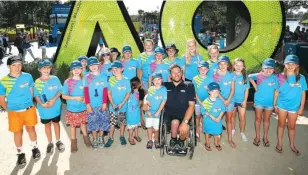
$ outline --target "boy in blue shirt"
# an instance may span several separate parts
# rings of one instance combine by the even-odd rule
[[[211,45],[208,47],[208,51],[209,59],[207,62],[209,63],[209,70],[207,75],[212,77],[217,70],[218,70],[218,63],[219,49],[217,45]]]
[[[45,131],[48,141],[46,152],[49,153],[53,152],[54,145],[52,141],[52,136],[51,125],[53,125],[56,138],[56,145],[59,151],[63,152],[65,149],[64,145],[60,139],[60,125],[59,125],[61,114],[61,102],[60,98],[62,86],[60,80],[55,76],[50,75],[50,73],[52,68],[52,64],[48,59],[39,61],[38,69],[41,75],[42,76],[35,81],[34,96],[37,102],[37,108],[41,119],[41,123],[45,125]]]
[[[167,58],[166,58],[162,61],[169,66],[169,67],[174,64],[175,64],[179,65],[182,69],[183,71],[185,67],[185,62],[184,60],[177,57],[177,55],[179,51],[176,46],[175,44],[171,44],[166,47],[165,51],[167,54]]]
[[[25,152],[24,154],[22,147],[22,143],[23,127],[25,126],[30,138],[32,147],[32,156],[34,160],[38,160],[41,156],[40,152],[37,146],[37,137],[35,129],[35,125],[37,124],[37,118],[36,109],[33,103],[33,88],[34,84],[32,76],[30,74],[22,72],[22,59],[17,56],[13,56],[8,58],[7,63],[10,73],[0,80],[0,104],[8,113],[9,131],[14,132],[14,140],[17,150],[18,159],[16,165],[23,168],[26,164]],[[5,97],[7,100],[6,102]]]
[[[146,119],[146,124],[148,136],[148,140],[147,145],[146,144],[147,149],[152,149],[153,143],[152,138],[153,130],[154,128],[154,144],[156,149],[160,148],[159,141],[158,143],[158,138],[160,115],[165,105],[167,98],[167,89],[163,86],[162,85],[162,74],[157,72],[156,72],[151,75],[153,78],[153,83],[154,85],[149,88],[148,93],[145,98],[145,103],[148,103],[149,109],[147,112]]]
[[[116,125],[120,125],[120,139],[121,145],[126,145],[127,143],[124,134],[126,122],[126,114],[128,106],[127,102],[129,98],[131,90],[130,82],[127,78],[123,76],[122,71],[123,73],[123,67],[120,61],[114,61],[111,66],[113,75],[109,80],[108,87],[108,97],[110,104],[109,103],[110,119],[110,127],[109,138],[106,144],[105,143],[105,147],[110,147],[113,143],[114,139],[113,138],[115,127]]]
[[[130,80],[135,77],[137,76],[137,70],[141,69],[140,68],[138,63],[139,62],[132,58],[131,59],[132,53],[132,48],[129,46],[124,46],[122,50],[123,56],[123,60],[121,60],[122,65],[124,69],[123,76],[124,76]]]
[[[78,56],[78,61],[80,61],[82,65],[84,77],[85,76],[90,72],[87,70],[87,63],[88,57],[86,56],[80,56],[79,58]]]

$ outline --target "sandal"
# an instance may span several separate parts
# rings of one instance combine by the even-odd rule
[[[154,144],[155,148],[158,149],[160,148],[160,145],[158,141],[156,140],[155,139]]]
[[[208,151],[212,151],[210,146],[207,146],[205,143],[204,146],[205,144],[205,149]]]
[[[263,139],[263,143],[264,147],[269,147],[270,146],[269,141],[265,142],[264,137]]]
[[[282,152],[282,147],[280,150],[276,145],[276,149],[275,147],[276,152],[281,154]],[[292,151],[293,151],[293,150],[292,149]]]
[[[128,140],[131,146],[132,145],[136,145],[135,141],[133,140],[135,139],[130,139]]]
[[[216,149],[219,151],[223,150],[222,149],[221,145],[215,145]]]
[[[296,149],[294,151],[291,147],[291,151],[296,155],[294,156],[300,156],[300,152]]]
[[[153,145],[153,141],[151,140],[150,139],[147,143],[146,148],[148,149],[152,149]]]
[[[137,142],[141,142],[142,139],[138,136],[134,136],[134,138]]]
[[[258,140],[257,142],[256,137],[253,142],[254,145],[258,147],[260,144],[260,140]]]

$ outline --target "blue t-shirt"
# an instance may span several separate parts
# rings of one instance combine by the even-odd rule
[[[180,58],[176,57],[174,61],[171,61],[168,57],[164,59],[163,62],[169,66],[169,67],[174,64],[176,64],[182,68],[183,70],[185,66],[185,60]]]
[[[234,82],[234,73],[227,71],[225,75],[219,75],[219,74],[217,71],[213,76],[213,77],[216,83],[217,82],[220,86],[221,92],[221,96],[226,100],[228,99],[231,92],[232,82]],[[231,102],[233,101],[233,97],[231,101]]]
[[[295,112],[299,110],[301,102],[302,94],[302,92],[307,90],[307,85],[305,77],[302,75],[300,75],[300,78],[298,82],[296,82],[296,75],[289,76],[287,80],[283,77],[285,76],[281,74],[278,76],[279,84],[279,93],[277,101],[277,107],[288,111],[292,111]]]
[[[143,73],[142,74],[142,78],[141,76],[142,81],[148,82],[149,75],[148,68],[149,70],[149,66],[153,61],[154,63],[155,59],[154,54],[149,55],[148,56],[146,52],[141,53],[138,57],[137,60],[139,64],[139,66]]]
[[[83,97],[84,97],[84,80],[75,80],[71,78],[69,78],[64,82],[62,90],[62,94],[65,95],[76,97],[78,96]],[[75,100],[66,100],[67,104],[67,106],[66,106],[68,111],[78,113],[78,112],[82,112],[86,110],[86,104],[82,102]]]
[[[248,76],[253,80],[256,80],[258,89],[255,93],[254,96],[254,103],[259,106],[271,107],[273,106],[274,94],[275,90],[278,89],[278,81],[277,76],[273,74],[267,77],[262,73],[255,73]]]
[[[149,75],[151,75],[155,72],[158,72],[162,74],[163,82],[168,82],[168,78],[170,74],[169,67],[168,65],[164,63],[158,64],[157,64],[154,62],[150,64],[148,69]]]
[[[196,93],[198,96],[201,102],[205,100],[208,96],[208,89],[207,87],[209,83],[214,82],[214,79],[213,78],[206,75],[206,77],[204,77],[204,78],[199,75],[198,75],[193,78],[192,82],[195,88]],[[199,104],[198,100],[197,103],[198,104]]]
[[[88,75],[90,72],[86,70],[84,70],[83,75],[84,73],[84,77]]]
[[[198,66],[199,62],[203,60],[203,56],[201,55],[195,55],[191,57],[191,60],[190,64],[186,64],[186,61],[185,64],[185,72],[184,74],[186,79],[192,80],[197,74],[198,76]],[[185,61],[185,57],[181,58]]]
[[[140,123],[140,115],[139,98],[139,92],[137,91],[138,92],[131,93],[129,98],[128,101],[128,107],[126,116],[127,124],[131,125],[135,125]]]
[[[111,62],[110,62],[106,64],[101,64],[99,67],[99,69],[102,75],[104,76],[111,77],[112,75],[111,66]]]
[[[250,88],[250,85],[247,74],[246,77],[246,84],[244,84],[243,74],[239,75],[234,74],[235,90],[233,98],[235,103],[242,103],[244,100],[245,95],[245,91]]]
[[[22,72],[20,76],[16,78],[12,77],[8,75],[2,78],[0,82],[0,96],[6,96],[7,100],[8,111],[16,111],[25,109],[31,106],[33,106],[33,95],[31,91],[30,92],[30,88],[33,88],[34,84],[32,76],[30,74]]]
[[[154,116],[154,115],[158,110],[162,102],[166,102],[167,98],[167,91],[166,87],[162,86],[157,89],[156,90],[154,86],[151,86],[148,91],[148,95],[146,100],[150,103],[150,108],[149,110],[152,115],[153,118]]]
[[[123,60],[121,60],[121,62],[123,66],[124,70],[123,75],[124,76],[128,78],[130,80],[135,77],[137,76],[137,70],[140,69],[138,62],[139,61],[137,61],[133,58],[131,58],[131,59],[127,61]]]
[[[103,103],[103,89],[106,88],[107,88],[107,78],[106,76],[101,74],[97,75],[90,73],[85,78],[85,86],[88,87],[89,91],[90,102],[90,106],[94,108],[97,107],[101,107]]]
[[[214,72],[215,74],[218,69],[220,67],[218,66],[218,62],[214,62],[210,60],[206,61],[209,63],[209,70],[207,74],[209,76],[213,76],[214,74]]]
[[[108,90],[111,94],[111,97],[115,105],[118,105],[123,102],[123,101],[128,92],[129,94],[131,91],[130,81],[126,77],[122,77],[122,79],[121,80],[117,80],[116,77],[112,76],[113,77],[110,77],[108,85]],[[127,100],[125,103],[119,111],[120,112],[126,112],[127,110]],[[112,112],[114,112],[114,110],[111,104],[109,106],[109,110]]]
[[[61,92],[62,88],[62,85],[58,77],[54,76],[50,76],[50,78],[46,81],[42,81],[40,78],[35,81],[34,90],[34,97],[39,97],[42,103],[44,103],[53,98],[57,95],[57,93]],[[60,115],[61,113],[61,101],[59,97],[55,102],[54,105],[49,108],[45,108],[41,106],[41,105],[37,103],[37,108],[41,119],[51,119]],[[44,100],[44,95],[47,98],[45,99]]]

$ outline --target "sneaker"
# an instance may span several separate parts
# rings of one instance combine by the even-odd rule
[[[63,143],[59,140],[56,144],[57,147],[60,152],[63,152],[65,149],[65,147]]]
[[[180,149],[184,149],[185,147],[185,141],[179,140],[178,139],[178,144],[180,148]]]
[[[100,148],[104,148],[105,143],[104,140],[103,136],[99,136],[98,147]]]
[[[20,153],[22,154],[17,154],[18,158],[16,164],[18,167],[23,167],[27,164],[26,163],[25,153]]]
[[[46,153],[49,153],[47,154],[51,153],[50,154],[53,153],[54,148],[54,144],[52,142],[47,145]]]
[[[98,146],[98,140],[94,139],[92,143],[92,146],[94,150],[97,150]]]
[[[127,144],[126,140],[124,136],[120,136],[120,141],[121,145],[126,145]]]
[[[235,129],[232,129],[232,137],[234,137],[235,133]]]
[[[32,148],[32,156],[34,160],[39,160],[41,156],[41,154],[38,148],[34,148],[33,150]]]
[[[107,142],[104,147],[111,147],[111,146],[113,143],[113,139],[109,138]]]
[[[243,141],[245,142],[249,141],[248,140],[245,134],[243,133],[240,134]]]
[[[169,144],[170,148],[174,148],[177,143],[177,139],[176,138],[172,138],[171,137],[170,142]]]

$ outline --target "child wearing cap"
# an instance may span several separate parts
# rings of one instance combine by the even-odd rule
[[[38,66],[38,70],[42,76],[35,81],[34,96],[37,102],[37,108],[41,119],[41,123],[45,125],[45,132],[47,137],[48,143],[46,153],[53,153],[54,145],[52,141],[52,130],[51,128],[53,124],[56,139],[56,145],[59,151],[62,152],[66,149],[60,139],[60,125],[59,125],[61,114],[61,102],[60,98],[62,87],[62,85],[58,77],[50,75],[50,73],[52,68],[52,64],[49,60],[45,59],[40,61]]]
[[[256,91],[254,95],[255,120],[255,128],[256,136],[253,142],[254,146],[259,146],[260,144],[260,129],[261,121],[263,121],[263,143],[264,147],[269,147],[270,145],[268,138],[268,134],[270,123],[270,119],[273,108],[274,97],[274,93],[278,88],[278,80],[276,75],[274,74],[275,62],[276,61],[271,58],[266,58],[268,59],[265,59],[262,65],[262,71],[259,73],[251,74],[248,76],[249,80]]]
[[[207,62],[209,63],[209,67],[208,76],[213,76],[213,75],[218,69],[218,63],[219,49],[217,45],[210,45],[208,48],[208,52],[209,60]]]
[[[203,60],[203,56],[198,53],[197,44],[197,43],[194,39],[191,39],[187,40],[187,47],[186,52],[182,59],[185,60],[185,67],[184,76],[186,81],[192,81],[195,76],[198,75],[198,65],[201,60]]]
[[[201,112],[203,116],[204,125],[205,141],[205,147],[207,151],[211,151],[210,142],[210,135],[214,135],[214,144],[217,150],[219,151],[223,150],[221,149],[219,136],[222,132],[222,120],[221,120],[224,114],[225,110],[225,106],[223,102],[219,97],[220,93],[220,88],[219,84],[215,82],[211,82],[208,86],[208,91],[209,95],[202,103]]]
[[[165,51],[160,47],[156,47],[154,51],[155,61],[149,65],[148,71],[149,75],[149,88],[152,84],[152,76],[151,76],[154,72],[161,73],[163,81],[164,82],[168,82],[170,81],[169,74],[170,76],[169,65],[164,63],[163,60]]]
[[[106,144],[105,143],[105,147],[109,147],[113,144],[114,140],[114,135],[115,127],[116,125],[120,126],[120,139],[121,145],[126,145],[127,143],[124,134],[126,122],[126,114],[128,106],[127,102],[129,98],[131,90],[130,82],[127,78],[123,76],[122,71],[123,73],[123,67],[120,61],[114,61],[111,66],[113,75],[109,80],[108,87],[108,97],[110,104],[109,103],[110,119],[110,125],[111,125],[109,134],[109,138]]]
[[[111,54],[109,49],[108,48],[104,48],[100,53],[100,61],[99,70],[102,75],[107,77],[107,81],[112,75],[111,68]]]
[[[148,93],[145,98],[144,103],[147,103],[147,106],[150,106],[149,109],[145,109],[146,111],[146,119],[145,117],[148,136],[148,140],[147,145],[146,144],[147,149],[152,149],[153,145],[152,137],[153,131],[154,129],[154,144],[156,149],[160,148],[158,137],[160,116],[163,109],[167,100],[167,90],[163,85],[162,87],[163,78],[162,74],[158,72],[154,72],[151,76],[152,78],[153,84],[154,85],[149,88]]]
[[[22,59],[17,56],[10,56],[7,61],[7,65],[9,69],[9,74],[0,80],[0,104],[8,113],[9,131],[14,132],[14,139],[15,145],[17,149],[17,155],[18,157],[16,165],[23,168],[26,164],[25,154],[22,147],[23,139],[23,127],[25,126],[28,133],[31,141],[32,151],[32,156],[34,160],[38,160],[41,156],[40,152],[37,146],[37,135],[35,130],[35,126],[37,123],[37,118],[36,109],[33,103],[33,88],[34,84],[32,76],[30,74],[22,72]],[[7,100],[6,102],[5,97]]]
[[[166,47],[165,51],[167,54],[167,58],[166,58],[162,61],[169,66],[169,67],[174,64],[175,64],[179,65],[182,69],[183,70],[184,70],[185,64],[184,60],[177,57],[177,55],[179,51],[177,48],[175,44],[171,44]]]
[[[236,114],[238,111],[240,123],[240,134],[243,141],[247,142],[248,140],[244,132],[245,132],[246,122],[246,111],[247,101],[250,85],[249,80],[248,82],[248,77],[246,74],[245,61],[241,58],[237,58],[234,62],[233,68],[234,72],[235,89],[234,96],[234,116],[232,119],[234,120],[232,127],[232,133],[234,137],[235,131],[235,124]]]
[[[298,116],[303,114],[306,96],[307,85],[305,77],[299,73],[299,58],[295,55],[288,55],[284,62],[285,67],[283,73],[278,75],[279,87],[275,94],[274,103],[275,110],[278,114],[278,124],[277,135],[278,139],[276,147],[276,151],[279,153],[282,153],[282,141],[286,124],[286,118],[288,121],[288,133],[291,151],[297,156],[300,156],[300,153],[295,146],[295,133],[296,121]]]
[[[88,132],[92,132],[93,141],[92,146],[95,151],[98,147],[100,148],[104,148],[104,140],[103,131],[109,131],[110,127],[109,122],[109,113],[107,107],[108,96],[107,89],[108,84],[107,83],[107,77],[99,73],[99,62],[97,58],[93,56],[88,59],[88,65],[90,72],[85,78],[85,89],[84,87],[85,95],[85,102],[87,106],[88,118]]]
[[[143,89],[147,92],[149,83],[149,65],[153,62],[155,61],[154,52],[153,53],[154,44],[153,40],[149,39],[145,39],[144,44],[144,52],[143,52],[138,56],[137,60],[139,64],[140,70],[138,70],[138,78],[141,80]]]
[[[87,135],[87,127],[86,129],[87,117],[86,105],[84,102],[84,84],[83,67],[80,62],[76,60],[71,63],[70,68],[70,75],[68,79],[64,82],[62,90],[62,98],[66,100],[67,103],[65,115],[66,119],[66,124],[70,126],[71,151],[73,153],[78,152],[76,133],[76,127],[80,127],[80,129],[83,135],[84,142],[87,147],[91,147],[92,145]]]
[[[141,69],[139,67],[138,61],[134,60],[136,59],[131,58],[132,54],[132,48],[129,46],[124,46],[122,50],[123,55],[123,59],[121,61],[122,65],[124,69],[123,76],[124,76],[130,80],[135,77],[137,76],[137,70]]]
[[[79,56],[78,59],[78,61],[80,61],[82,65],[83,73],[84,77],[85,76],[90,72],[87,70],[87,63],[88,57],[86,56]]]
[[[118,50],[117,48],[113,47],[111,49],[110,47],[111,56],[111,60],[112,62],[118,60],[119,60],[121,54]]]
[[[231,147],[235,149],[236,146],[232,139],[232,121],[235,121],[232,119],[233,115],[234,105],[233,98],[235,86],[234,81],[234,75],[231,71],[232,65],[231,65],[229,57],[225,55],[219,57],[218,64],[219,68],[213,76],[213,79],[220,85],[221,93],[219,96],[220,98],[223,102],[226,108],[226,120],[228,136],[228,141]]]
[[[194,77],[192,82],[195,88],[196,94],[196,99],[197,103],[195,105],[196,124],[196,136],[198,140],[199,142],[200,140],[200,126],[201,112],[201,108],[200,104],[208,97],[208,85],[215,80],[212,79],[214,78],[207,75],[209,70],[209,66],[208,62],[203,61],[202,60],[198,66],[199,75],[198,75]]]

